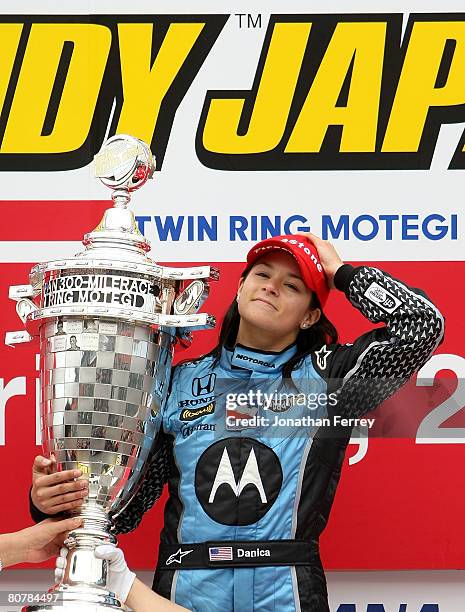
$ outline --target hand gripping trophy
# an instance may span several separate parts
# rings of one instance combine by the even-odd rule
[[[64,582],[50,590],[56,602],[31,606],[30,610],[56,610],[64,607],[82,610],[123,609],[115,595],[106,589],[107,561],[96,559],[92,550],[101,543],[117,542],[112,534],[109,513],[116,516],[128,504],[139,484],[161,421],[160,415],[166,396],[175,341],[188,345],[191,339],[191,331],[215,326],[214,317],[207,314],[196,314],[208,295],[208,280],[218,280],[218,271],[212,267],[172,268],[159,266],[146,256],[151,247],[138,229],[133,213],[127,208],[132,192],[143,186],[154,170],[154,160],[148,146],[138,139],[125,135],[117,135],[107,140],[95,158],[96,175],[112,192],[114,207],[107,210],[96,229],[84,237],[84,251],[69,259],[38,264],[31,269],[30,284],[11,287],[9,293],[27,330],[6,333],[6,344],[26,342],[36,336],[40,337],[41,421],[44,452],[55,456],[58,469],[80,469],[89,484],[89,495],[79,512],[84,524],[70,533],[67,542],[70,549]]]

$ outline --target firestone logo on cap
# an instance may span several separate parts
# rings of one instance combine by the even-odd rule
[[[282,238],[281,242],[287,243],[298,246],[301,249],[308,255],[317,268],[319,272],[323,274],[323,269],[317,258],[305,244],[294,239]]]

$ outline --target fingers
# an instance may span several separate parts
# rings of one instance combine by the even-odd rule
[[[60,554],[59,552],[60,557],[66,559],[66,558],[68,554],[69,550],[66,546],[62,546],[60,549]]]
[[[314,234],[311,232],[296,232],[296,235],[300,235],[305,237],[309,239],[315,246],[316,247],[325,241],[318,236]]]
[[[55,582],[59,582],[63,579],[67,562],[68,548],[66,547],[61,547],[59,555],[56,560],[55,567]]]
[[[71,482],[80,477],[83,473],[79,470],[66,470],[57,472],[47,475],[42,475],[38,477],[35,484],[39,487],[49,487],[64,483]]]
[[[54,500],[57,503],[65,503],[79,497],[76,493],[87,491],[88,487],[87,480],[81,480],[64,482],[56,485],[43,483],[41,478],[35,487],[38,489],[45,489],[47,493],[46,498],[61,498]],[[70,495],[75,497],[67,497],[65,497]],[[43,477],[44,479],[50,477]]]
[[[53,463],[52,459],[49,459],[43,456],[39,455],[34,458],[32,472],[33,470],[33,474],[48,474],[51,467],[52,467]]]
[[[73,517],[60,520],[52,519],[47,519],[37,524],[33,529],[45,529],[51,540],[60,534],[63,534],[77,528],[82,525],[83,519],[80,517]],[[61,555],[61,548],[60,553]]]
[[[47,494],[47,498],[45,502],[50,512],[54,514],[66,510],[81,507],[88,494],[88,486],[86,481],[78,481],[78,482],[60,486],[59,488],[51,487]],[[70,491],[66,493],[62,493],[61,491]],[[52,493],[58,493],[55,495]]]
[[[111,572],[125,572],[129,571],[126,562],[123,551],[115,546],[110,544],[102,545],[95,547],[94,554],[97,558],[104,559],[108,560],[110,562]]]
[[[65,510],[73,509],[81,506],[85,498],[88,494],[88,483],[86,479],[76,480],[82,474],[80,470],[68,470],[38,477],[34,482],[31,494],[34,505],[43,512],[49,514],[56,514]]]
[[[96,547],[94,551],[95,556],[100,559],[105,559],[111,562],[117,561],[123,554],[121,550],[110,544],[105,544]]]

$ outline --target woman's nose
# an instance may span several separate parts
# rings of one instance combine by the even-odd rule
[[[267,279],[267,281],[263,289],[265,291],[275,295],[278,295],[279,291],[277,283],[272,279]]]

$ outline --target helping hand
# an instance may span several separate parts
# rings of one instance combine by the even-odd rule
[[[95,557],[109,561],[109,570],[106,588],[116,594],[122,603],[125,603],[136,576],[128,567],[125,560],[123,551],[111,544],[106,544],[95,547],[94,553]],[[68,549],[64,547],[60,550],[60,556],[56,559],[55,580],[58,582],[63,579],[66,566],[66,558],[68,553]]]
[[[63,520],[47,519],[33,526],[14,533],[5,534],[0,537],[0,556],[5,567],[11,565],[23,562],[36,563],[44,561],[57,554],[64,541],[67,536],[68,532],[80,526],[83,520],[79,518],[69,518]]]

